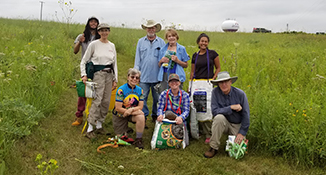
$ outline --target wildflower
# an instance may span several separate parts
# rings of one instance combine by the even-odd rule
[[[118,169],[124,169],[124,166],[120,165],[119,164]]]
[[[4,77],[5,73],[0,73],[0,78]]]
[[[298,113],[298,109],[297,108],[296,113]]]
[[[52,87],[53,86],[55,85],[55,81],[52,81],[50,82]]]
[[[31,45],[32,43],[33,42],[29,42],[28,45]]]
[[[296,116],[296,114],[293,114],[293,116]]]
[[[291,106],[292,104],[290,101],[289,105]]]
[[[235,47],[238,47],[240,44],[241,43],[233,43]]]
[[[307,116],[304,112],[302,115],[302,116],[306,117]]]
[[[27,70],[36,71],[37,67],[33,65],[26,65],[25,67]]]
[[[51,60],[51,58],[46,56],[41,59],[45,60]]]
[[[303,112],[304,113],[307,111],[304,109]]]
[[[246,86],[249,87],[251,87],[251,85]]]
[[[31,51],[32,52],[29,52],[33,54],[37,52],[35,51]]]

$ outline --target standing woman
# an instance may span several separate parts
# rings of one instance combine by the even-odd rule
[[[191,80],[196,79],[216,79],[217,75],[220,71],[221,70],[220,66],[219,55],[213,50],[209,50],[208,47],[210,40],[208,36],[204,33],[201,33],[197,39],[197,43],[200,50],[198,52],[194,53],[192,57],[190,78]],[[211,135],[211,129],[212,121],[202,121],[204,122],[199,122],[199,123],[203,130],[203,134],[205,134],[206,138],[205,143],[207,143],[208,145]],[[214,72],[214,68],[215,66],[215,70]]]
[[[92,41],[100,38],[100,36],[97,31],[97,28],[99,24],[99,20],[95,17],[90,17],[88,20],[83,33],[78,35],[74,42],[74,52],[76,55],[79,51],[81,46],[82,50],[81,51],[81,59],[83,58],[84,54],[85,53],[88,46]],[[76,117],[75,120],[72,124],[73,126],[77,126],[83,123],[83,113],[85,109],[86,99],[85,97],[78,97],[78,104],[77,111],[75,114]]]
[[[108,112],[111,95],[111,91],[117,87],[118,76],[117,63],[117,56],[116,52],[115,45],[107,39],[110,32],[110,28],[108,24],[103,23],[98,26],[97,30],[100,36],[100,39],[94,41],[89,45],[83,58],[80,65],[81,72],[81,76],[84,83],[86,82],[87,78],[93,75],[86,75],[85,67],[86,63],[90,61],[94,64],[94,72],[93,82],[97,83],[96,94],[96,98],[92,102],[92,104],[89,113],[88,121],[89,125],[87,130],[86,137],[91,139],[96,137],[96,134],[106,134],[106,131],[102,127],[102,123],[103,123]],[[92,127],[96,125],[96,130]]]
[[[180,85],[180,89],[182,89],[183,85],[183,83],[186,79],[184,68],[188,68],[188,63],[186,62],[190,59],[186,51],[185,47],[177,43],[177,42],[179,38],[178,34],[175,30],[171,29],[168,29],[165,35],[165,39],[169,42],[160,50],[159,59],[160,59],[158,64],[160,68],[158,76],[158,80],[162,83],[160,83],[161,87],[159,89],[159,94],[166,89],[168,89],[168,78],[170,74],[177,74],[180,78],[181,83]]]

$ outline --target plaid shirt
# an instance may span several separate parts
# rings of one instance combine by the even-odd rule
[[[179,92],[177,96],[173,96],[173,95],[170,89],[169,92],[169,96],[170,94],[173,102],[172,103],[173,110],[171,109],[171,105],[170,100],[166,98],[167,96],[167,91],[169,90],[166,90],[161,93],[159,98],[157,115],[163,115],[165,111],[164,111],[166,104],[167,106],[166,110],[169,110],[174,112],[175,114],[177,110],[178,108],[179,107],[174,104],[178,104],[179,106],[180,101],[181,91],[182,91],[182,96],[181,105],[180,110],[181,108],[181,115],[177,115],[180,117],[185,121],[188,116],[190,109],[189,105],[190,105],[189,95],[185,91],[181,90],[179,90]]]

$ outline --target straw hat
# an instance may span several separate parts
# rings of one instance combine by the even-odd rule
[[[218,85],[218,83],[224,81],[229,80],[231,79],[232,81],[232,85],[238,78],[237,76],[233,77],[230,77],[230,74],[226,71],[222,71],[224,72],[220,72],[219,71],[218,76],[216,80],[211,80],[211,83],[214,85]]]
[[[148,28],[153,27],[155,26],[156,28],[155,33],[159,32],[160,31],[162,26],[161,25],[161,24],[156,22],[153,20],[147,20],[147,23],[146,24],[142,24],[141,27],[144,29]]]

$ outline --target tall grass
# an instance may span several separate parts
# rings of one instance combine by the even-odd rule
[[[262,151],[281,156],[296,163],[311,166],[324,166],[326,162],[326,135],[325,100],[326,68],[326,36],[303,34],[273,34],[239,33],[223,33],[207,32],[210,38],[209,48],[216,50],[219,54],[221,65],[221,70],[225,70],[239,77],[234,86],[242,89],[246,92],[249,102],[251,114],[251,125],[247,137],[250,141],[250,151]],[[0,19],[0,97],[1,101],[0,118],[0,148],[5,150],[0,152],[0,165],[9,146],[3,146],[12,143],[13,138],[18,138],[29,133],[22,130],[15,131],[15,128],[24,127],[29,129],[36,125],[38,120],[52,112],[57,103],[62,103],[59,98],[61,93],[78,77],[80,56],[73,55],[72,46],[73,40],[83,29],[83,25],[70,25],[68,31],[66,25],[59,23]],[[139,38],[146,34],[143,30],[116,28],[112,28],[109,38],[116,45],[119,63],[134,62],[135,49]],[[196,42],[197,36],[202,32],[179,31],[179,43],[185,46],[190,57],[198,50]],[[36,121],[25,123],[18,123],[22,116],[36,116],[31,119]],[[27,105],[32,114],[21,112],[21,114],[14,113],[12,109],[17,108],[25,109]],[[125,77],[125,70],[119,69],[119,77]],[[190,70],[190,61],[186,70],[188,77]],[[164,39],[164,31],[157,34]],[[7,123],[12,123],[14,127],[8,127]],[[119,84],[125,83],[120,80]],[[187,88],[187,83],[183,86]]]

